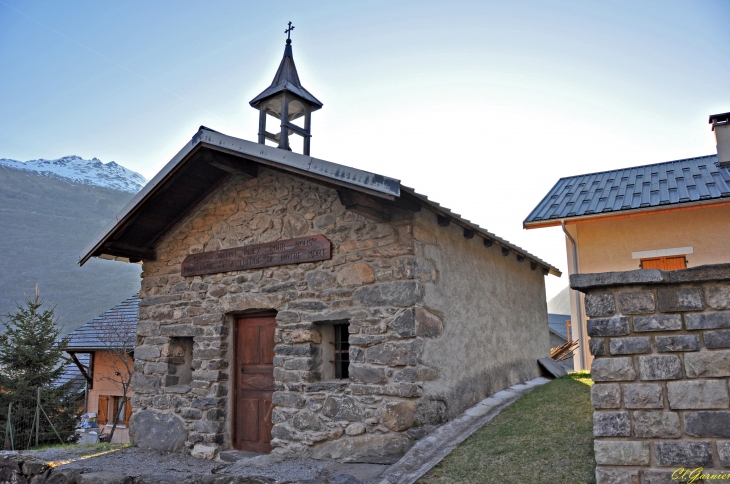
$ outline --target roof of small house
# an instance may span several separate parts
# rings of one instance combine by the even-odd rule
[[[138,317],[138,311],[140,299],[138,295],[134,295],[88,322],[68,335],[69,341],[64,350],[71,352],[93,351],[134,346]]]
[[[76,391],[82,391],[85,383],[85,379],[77,365],[73,362],[68,362],[63,367],[63,372],[60,378],[55,382],[55,386],[60,386],[69,382],[73,382],[72,388]],[[89,367],[90,357],[89,353],[78,353],[77,358],[82,365],[87,368]]]
[[[719,167],[717,155],[705,156],[561,178],[524,221],[524,226],[557,225],[559,220],[580,217],[592,217],[612,214],[704,203],[712,203],[730,198],[730,172],[727,167]]]
[[[561,272],[557,268],[519,247],[501,238],[409,188],[401,185],[400,180],[316,158],[226,135],[202,126],[192,138],[162,169],[107,225],[80,254],[79,264],[83,265],[92,256],[126,261],[155,260],[154,246],[217,188],[227,181],[232,173],[242,173],[254,177],[259,165],[304,177],[337,189],[345,189],[367,195],[387,203],[423,206],[484,239],[486,245],[494,244],[502,247],[503,251],[516,253],[518,260],[528,260],[534,269],[539,266],[547,273],[560,276]]]
[[[567,341],[567,334],[566,321],[571,319],[571,316],[568,314],[558,314],[548,313],[548,321],[549,331]]]

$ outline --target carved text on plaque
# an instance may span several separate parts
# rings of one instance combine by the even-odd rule
[[[326,260],[331,259],[331,243],[322,235],[310,236],[219,250],[188,255],[181,264],[181,272],[184,277],[191,276],[245,270],[266,267]]]

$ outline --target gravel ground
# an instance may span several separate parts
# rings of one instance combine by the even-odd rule
[[[162,453],[118,445],[100,444],[102,445],[82,445],[23,452],[24,455],[31,455],[41,460],[54,463],[60,469],[74,469],[83,472],[95,472],[104,471],[121,472],[133,477],[150,476],[173,478],[178,482],[190,477],[211,475],[247,477],[259,477],[263,482],[282,483],[306,483],[361,484],[377,482],[379,477],[389,466],[370,464],[347,464],[299,458],[292,459],[274,455],[259,455],[242,459],[232,463],[197,459],[185,454],[175,453]]]
[[[177,453],[160,453],[133,447],[90,445],[81,445],[59,448],[51,448],[40,451],[30,451],[23,453],[32,455],[48,462],[56,462],[58,468],[76,469],[88,472],[105,471],[124,472],[133,477],[144,475],[153,475],[176,476],[184,477],[188,474],[210,475],[214,469],[223,467],[222,463],[208,460],[196,459],[189,455]]]

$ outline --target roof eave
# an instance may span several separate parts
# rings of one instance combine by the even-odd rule
[[[64,347],[59,349],[68,353],[87,353],[99,351],[116,351],[125,349],[125,346],[85,346],[83,347]],[[133,347],[127,347],[133,353]]]
[[[286,91],[314,106],[313,112],[323,107],[323,103],[302,87],[301,89],[309,96],[304,96],[287,88],[286,83],[279,86],[270,87],[266,89],[249,102],[250,106],[256,109],[259,109],[260,105],[270,98],[278,94],[283,91]]]
[[[560,278],[562,274],[560,270],[525,250],[503,239],[470,221],[463,218],[446,208],[409,188],[405,187],[401,187],[401,191],[408,193],[416,197],[432,211],[454,220],[456,224],[474,231],[482,236],[482,238],[489,239],[498,245],[523,256],[530,261],[535,263],[541,267],[548,270],[548,273]]]
[[[730,197],[720,197],[711,199],[681,202],[650,207],[642,207],[634,209],[611,211],[577,216],[563,217],[537,221],[528,222],[528,221],[523,222],[523,228],[528,229],[543,228],[556,226],[560,226],[564,220],[566,225],[573,224],[581,221],[594,219],[627,217],[632,216],[647,215],[653,212],[660,212],[687,209],[697,208],[709,205],[720,204],[730,204]]]
[[[205,147],[233,154],[260,164],[267,165],[296,174],[319,180],[324,180],[328,182],[370,195],[390,200],[400,196],[400,180],[316,158],[229,136],[202,126],[192,138],[162,169],[150,182],[127,203],[124,207],[95,237],[80,254],[79,265],[85,264],[114,234],[116,230],[123,226],[148,199],[200,148]]]
[[[83,266],[93,255],[108,239],[112,234],[115,228],[126,222],[134,214],[134,208],[142,204],[143,201],[151,197],[156,191],[157,187],[171,175],[186,157],[192,153],[199,143],[194,136],[130,201],[107,224],[94,238],[80,254],[79,265]]]

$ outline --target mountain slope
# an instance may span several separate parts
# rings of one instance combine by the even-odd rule
[[[562,290],[550,300],[547,304],[548,309],[548,313],[561,314],[571,314],[569,288],[567,287]]]
[[[44,175],[66,179],[78,183],[103,187],[135,194],[148,182],[143,176],[118,164],[114,161],[104,164],[99,159],[85,160],[78,156],[68,156],[53,160],[31,160],[24,162],[4,158],[0,159],[0,165],[15,169],[33,171]]]
[[[69,176],[62,177],[56,173],[8,167],[9,163],[2,163],[0,167],[0,317],[15,309],[15,302],[23,302],[23,294],[33,295],[35,284],[39,283],[40,293],[47,303],[57,305],[56,314],[65,333],[78,327],[102,312],[139,291],[141,265],[93,259],[83,267],[77,265],[79,253],[104,226],[133,196],[132,192],[98,186],[87,181],[80,183],[73,182]],[[92,167],[86,173],[100,173]],[[67,174],[76,175],[84,170],[77,170]],[[79,168],[80,163],[75,161],[71,165]],[[97,177],[97,183],[105,182]]]

